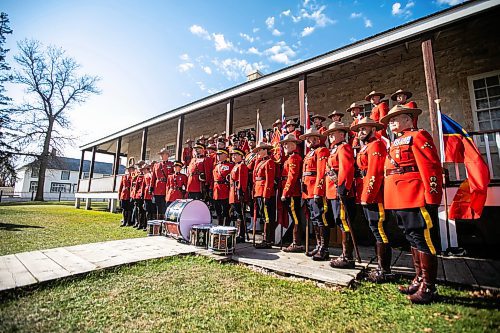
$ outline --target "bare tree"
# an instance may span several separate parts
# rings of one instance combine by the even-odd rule
[[[7,34],[11,34],[12,30],[10,29],[8,15],[3,12],[0,15],[0,108],[0,186],[13,186],[16,179],[16,173],[13,160],[14,158],[12,151],[14,150],[12,146],[8,144],[4,130],[5,126],[10,120],[8,111],[5,108],[11,100],[5,93],[4,82],[8,82],[11,78],[9,74],[10,68],[6,61],[6,55],[9,50],[4,48]]]
[[[20,53],[14,57],[19,67],[14,73],[12,82],[25,86],[26,93],[24,102],[12,109],[11,113],[13,121],[10,129],[13,134],[12,145],[23,147],[23,154],[30,156],[36,156],[39,167],[38,185],[35,200],[43,201],[43,191],[47,166],[52,149],[61,150],[67,143],[72,143],[74,138],[68,133],[71,126],[68,113],[74,106],[84,103],[91,95],[101,93],[96,84],[101,78],[79,73],[80,66],[73,58],[66,56],[64,50],[53,46],[45,47],[37,40],[22,40],[18,45]]]

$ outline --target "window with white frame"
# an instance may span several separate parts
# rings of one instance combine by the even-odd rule
[[[166,148],[169,154],[169,156],[174,156],[175,158],[175,144],[170,144],[166,145]]]
[[[29,192],[36,192],[37,190],[38,182],[36,181],[31,181],[30,184]]]
[[[62,170],[61,173],[61,180],[69,180],[70,176],[70,171],[64,170]]]
[[[148,149],[146,149],[145,154],[145,160],[150,160],[151,156],[151,151],[148,147]]]
[[[38,178],[39,174],[39,170],[38,166],[32,166],[31,171],[31,178]]]
[[[72,184],[66,183],[57,183],[53,182],[51,183],[50,192],[53,193],[62,192],[66,193],[67,192],[71,192],[71,190]]]
[[[497,71],[470,77],[469,78],[469,86],[471,101],[474,117],[475,129],[482,131],[489,130],[500,129],[500,71]]]

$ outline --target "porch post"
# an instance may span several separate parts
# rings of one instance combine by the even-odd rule
[[[233,115],[234,103],[234,99],[232,98],[227,102],[226,107],[226,130],[225,128],[226,133],[226,137],[227,139],[231,133],[232,135],[233,131]]]
[[[439,145],[440,140],[439,139],[438,121],[436,105],[434,101],[439,98],[438,86],[436,76],[435,65],[433,51],[432,39],[428,38],[422,42],[422,52],[425,76],[427,93],[428,99],[428,103],[430,122],[432,135],[435,145]],[[440,154],[440,150],[438,148],[438,154]]]
[[[184,115],[180,115],[178,121],[177,133],[176,142],[176,160],[178,160],[182,161],[183,140],[184,120]]]
[[[89,175],[87,192],[90,193],[92,179],[93,177],[95,162],[95,158],[97,149],[97,145],[92,148],[92,155],[90,165]],[[86,203],[86,207],[85,209],[87,210],[91,208],[91,199],[89,198],[87,198]]]
[[[83,168],[85,155],[85,150],[82,150],[81,154],[81,158],[80,160],[78,178],[77,183],[77,187],[76,192],[79,192],[80,181],[82,177],[83,172]],[[79,209],[80,208],[81,200],[80,198],[75,198],[75,208]]]
[[[141,154],[141,160],[145,160],[146,154],[147,141],[148,133],[148,127],[145,127],[143,130],[142,137]]]
[[[303,126],[304,132],[305,132],[307,124],[306,106],[307,86],[307,75],[305,74],[299,78],[299,97],[298,95],[299,101],[299,117],[300,125]]]
[[[120,136],[116,141],[116,151],[114,159],[113,170],[113,181],[112,192],[116,191],[115,190],[117,180],[117,176],[119,171],[120,163],[121,149],[121,145],[122,139]]]

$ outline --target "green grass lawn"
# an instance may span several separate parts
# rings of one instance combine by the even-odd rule
[[[73,203],[43,203],[29,202],[27,203],[12,203],[0,205],[0,255],[65,246],[94,242],[139,237],[144,237],[146,233],[129,227],[125,228],[119,228],[121,215],[97,210],[104,209],[104,203],[93,204],[93,210],[74,209]]]
[[[82,278],[57,282],[42,286],[35,290],[6,295],[0,305],[0,331],[5,332],[233,332],[468,332],[498,332],[500,328],[499,302],[492,299],[472,298],[467,292],[440,286],[441,302],[423,306],[413,305],[397,292],[395,284],[377,285],[362,283],[355,289],[322,289],[312,283],[279,278],[255,272],[244,266],[217,263],[206,258],[189,256],[175,258],[152,260],[131,266],[96,272]]]

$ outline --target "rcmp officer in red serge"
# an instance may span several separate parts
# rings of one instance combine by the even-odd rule
[[[331,143],[330,152],[327,163],[326,170],[326,197],[333,212],[335,222],[342,232],[342,255],[330,262],[330,266],[337,268],[354,268],[352,232],[349,227],[347,220],[353,221],[355,212],[354,181],[354,155],[352,146],[346,142],[346,135],[349,131],[349,127],[342,123],[338,122],[334,122],[329,125],[329,129],[324,133],[328,136]]]
[[[145,166],[144,181],[143,194],[144,192],[144,208],[146,215],[146,221],[154,219],[156,214],[156,207],[153,201],[153,196],[149,189],[152,185],[152,164],[146,162]]]
[[[304,135],[299,136],[300,140],[305,140],[307,146],[310,150],[303,159],[302,178],[302,197],[305,201],[305,204],[309,213],[309,218],[312,223],[316,239],[316,247],[311,251],[307,250],[306,255],[311,257],[315,260],[325,260],[329,258],[327,241],[329,237],[329,232],[328,223],[326,217],[326,208],[325,193],[326,189],[325,182],[325,174],[326,164],[329,154],[328,149],[321,144],[321,140],[325,139],[324,135],[320,134],[318,130],[314,128],[309,128]]]
[[[346,110],[347,113],[350,113],[353,119],[351,126],[353,126],[357,124],[360,120],[364,118],[364,116],[360,114],[363,109],[363,106],[354,102]],[[355,132],[351,131],[349,134],[349,143],[354,147],[359,147],[359,141],[357,137]]]
[[[194,145],[195,155],[192,159],[187,169],[188,179],[187,186],[188,198],[193,199],[204,200],[206,194],[213,182],[212,179],[213,161],[209,158],[205,156],[205,146],[199,142]]]
[[[391,100],[396,101],[398,105],[401,105],[408,108],[417,108],[417,106],[416,102],[412,101],[408,101],[412,96],[412,92],[408,91],[409,90],[398,89],[396,92],[391,95]],[[415,116],[413,120],[413,127],[417,129],[418,117],[419,116]]]
[[[162,148],[158,154],[160,155],[162,162],[156,163],[152,171],[151,186],[149,190],[154,196],[154,203],[156,206],[157,215],[157,219],[163,219],[166,209],[165,197],[166,195],[166,184],[168,176],[173,172],[173,163],[168,160],[169,156],[169,152],[166,148]]]
[[[193,150],[192,145],[193,141],[190,139],[189,139],[185,142],[187,145],[188,146],[183,148],[182,156],[182,160],[184,164],[185,165],[189,165],[190,161],[193,156]]]
[[[374,106],[371,112],[370,116],[373,120],[377,122],[388,113],[389,109],[387,103],[381,101],[381,99],[385,97],[385,94],[380,92],[372,91],[365,98],[366,101],[371,102]]]
[[[147,225],[146,216],[144,208],[144,193],[145,195],[144,188],[145,190],[144,181],[145,161],[140,160],[137,164],[139,171],[132,183],[132,198],[134,199],[134,203],[137,214],[137,221],[134,227],[138,229],[142,229],[146,230]]]
[[[385,144],[381,139],[376,137],[376,131],[385,127],[370,118],[363,118],[357,125],[351,126],[351,130],[358,133],[358,137],[362,144],[362,146],[357,155],[356,160],[358,171],[355,179],[357,203],[361,203],[364,215],[376,240],[376,251],[378,262],[378,268],[368,274],[369,281],[380,283],[385,282],[392,278],[390,266],[391,264],[392,253],[385,230],[386,226],[385,212],[383,202],[383,193],[384,165],[387,153]]]
[[[236,216],[236,223],[238,230],[238,235],[235,240],[239,243],[245,242],[246,224],[244,212],[245,212],[245,205],[247,201],[248,179],[249,170],[243,160],[245,153],[239,148],[234,147],[230,151],[231,160],[234,164],[230,174],[230,182],[229,203]]]
[[[304,248],[301,244],[301,237],[300,232],[301,226],[300,222],[301,210],[301,194],[300,181],[302,165],[303,160],[297,150],[298,144],[302,142],[292,133],[288,133],[280,142],[287,156],[283,166],[280,181],[280,186],[282,190],[281,199],[288,213],[289,217],[293,222],[293,241],[291,245],[284,249],[285,252],[303,252]]]
[[[122,209],[123,219],[122,223],[120,227],[132,225],[132,213],[133,205],[131,201],[131,196],[130,196],[132,181],[132,176],[135,171],[135,168],[133,164],[128,166],[126,174],[122,176],[119,187],[118,192],[119,193],[120,205]]]
[[[425,130],[413,128],[413,118],[421,113],[420,109],[403,107],[398,105],[392,108],[388,114],[380,120],[384,124],[388,124],[390,129],[398,135],[391,145],[385,163],[384,204],[385,208],[392,211],[397,218],[398,225],[404,229],[405,235],[410,244],[416,275],[409,287],[400,287],[400,291],[408,296],[413,303],[430,303],[438,293],[435,285],[437,273],[437,263],[436,250],[432,241],[430,230],[433,226],[438,226],[438,208],[442,198],[442,169],[436,147],[430,134]]]
[[[175,161],[173,166],[174,172],[173,174],[169,175],[167,182],[167,188],[166,201],[168,205],[174,201],[178,199],[183,199],[186,197],[187,181],[188,179],[186,175],[180,172],[184,164],[180,161]]]
[[[270,157],[270,152],[273,146],[263,142],[259,142],[252,152],[257,153],[259,157],[259,161],[256,165],[253,172],[254,188],[253,196],[257,203],[260,217],[264,219],[263,239],[261,243],[255,245],[255,247],[263,249],[272,247],[273,242],[273,237],[275,225],[275,192],[274,188],[275,170],[276,169],[274,160]]]
[[[229,216],[229,180],[231,171],[233,167],[233,163],[227,160],[229,153],[226,148],[219,148],[217,151],[217,157],[218,161],[213,170],[213,197],[215,209],[217,216],[219,225],[230,225]]]
[[[311,121],[313,122],[313,126],[319,133],[320,134],[324,134],[325,130],[326,132],[326,128],[323,124],[323,122],[327,119],[323,116],[318,114],[315,114],[311,116]],[[326,136],[322,136],[321,140],[321,145],[325,145],[326,140]]]

